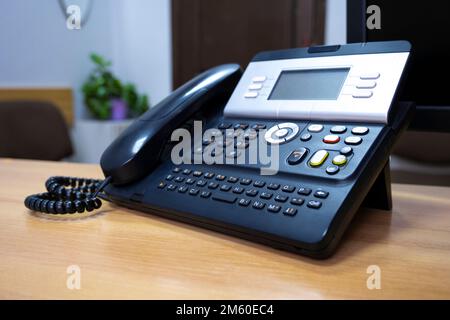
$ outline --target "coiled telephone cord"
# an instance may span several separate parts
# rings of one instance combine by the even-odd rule
[[[28,196],[24,201],[25,206],[30,210],[37,211],[48,214],[69,214],[82,213],[86,211],[90,212],[101,207],[102,202],[97,196],[110,181],[110,176],[104,180],[88,179],[71,177],[55,176],[49,178],[45,184],[47,192]]]

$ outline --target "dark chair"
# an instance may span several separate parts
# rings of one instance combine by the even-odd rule
[[[73,149],[67,125],[59,110],[53,104],[44,102],[24,101],[16,101],[6,102],[0,102],[0,157],[45,160],[60,160],[73,154]]]

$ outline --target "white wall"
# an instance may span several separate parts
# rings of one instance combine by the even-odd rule
[[[92,66],[88,58],[89,53],[96,52],[112,60],[114,64],[114,69],[119,77],[136,83],[140,91],[149,94],[152,104],[156,103],[171,91],[171,57],[170,0],[123,0],[105,1],[93,0],[93,9],[88,23],[79,30],[68,30],[57,0],[16,0],[12,1],[0,0],[0,87],[71,86],[75,94],[75,113],[78,118],[86,116],[86,111],[83,105],[80,89]],[[77,3],[73,0],[66,3]]]
[[[326,7],[326,12],[325,35],[325,44],[329,45],[334,44],[346,44],[346,0],[327,0]]]
[[[168,95],[172,88],[171,17],[170,0],[123,0],[118,3],[113,20],[115,59],[115,69],[122,79],[134,82],[140,90],[150,94],[150,104],[154,105]]]

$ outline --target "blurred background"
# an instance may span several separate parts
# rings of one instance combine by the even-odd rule
[[[0,0],[0,157],[85,162],[98,163],[102,152],[133,119],[155,105],[174,89],[205,69],[222,63],[239,62],[244,68],[254,55],[260,51],[346,42],[346,0],[118,0],[110,1],[88,0]],[[399,147],[398,155],[392,165],[394,178],[401,182],[450,184],[450,158],[440,154],[440,159],[422,159],[409,139]],[[78,6],[79,12],[73,9],[72,5]]]

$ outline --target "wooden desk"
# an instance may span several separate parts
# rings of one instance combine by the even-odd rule
[[[450,188],[403,185],[393,185],[395,211],[391,213],[373,210],[361,210],[335,255],[328,260],[317,261],[187,225],[105,204],[98,215],[77,221],[56,221],[39,218],[24,208],[23,200],[26,195],[42,191],[46,178],[51,175],[67,175],[91,177],[101,177],[99,166],[63,163],[37,162],[0,159],[0,298],[159,298],[210,299],[244,298],[253,299],[380,298],[450,298]],[[365,284],[369,275],[365,272],[370,264],[381,267],[381,290],[369,290]],[[69,290],[66,285],[68,275],[66,271],[69,265],[79,265],[81,272],[81,290]]]

